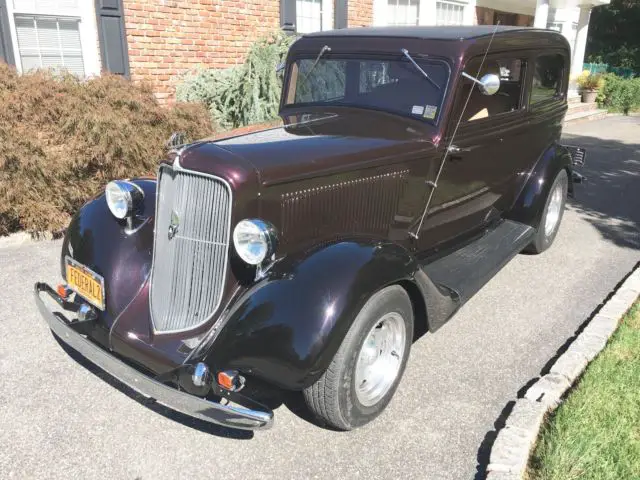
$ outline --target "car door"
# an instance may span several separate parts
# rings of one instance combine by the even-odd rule
[[[505,195],[516,171],[508,153],[518,141],[525,147],[526,117],[524,109],[523,86],[525,77],[526,61],[513,54],[490,55],[483,63],[481,58],[471,59],[464,68],[466,72],[479,78],[488,73],[494,73],[501,77],[501,89],[493,96],[483,95],[470,80],[461,79],[458,83],[452,111],[442,143],[446,147],[451,143],[451,150],[447,156],[422,228],[419,244],[420,250],[428,250],[480,229],[496,218],[507,208]],[[460,124],[452,141],[458,121]]]

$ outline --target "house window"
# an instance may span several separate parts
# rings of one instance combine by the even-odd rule
[[[562,23],[558,22],[550,22],[548,25],[548,29],[553,30],[558,32],[562,32]]]
[[[15,21],[16,33],[18,45],[18,56],[20,60],[23,72],[40,68],[51,68],[59,70],[65,70],[80,76],[85,76],[85,70],[80,37],[78,18],[61,18],[41,16],[31,16],[15,15]]]
[[[387,7],[387,17],[388,25],[401,26],[413,26],[418,25],[419,17],[419,6],[420,0],[388,0]]]
[[[323,13],[322,4],[322,0],[296,0],[296,16],[297,32],[302,33],[309,33],[322,30]]]
[[[80,76],[99,75],[101,71],[100,52],[99,48],[95,2],[91,0],[0,0],[6,9],[10,38],[9,46],[13,55],[17,69],[21,73],[40,68],[50,68],[60,71],[65,70]],[[97,2],[112,5],[115,0]]]
[[[452,1],[436,1],[436,25],[464,25],[464,11],[465,5],[461,3]]]

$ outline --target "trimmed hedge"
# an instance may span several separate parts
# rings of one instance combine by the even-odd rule
[[[181,131],[193,139],[212,134],[212,126],[206,110],[197,104],[178,104],[171,108],[161,107],[147,88],[135,85],[123,78],[109,75],[83,81],[71,75],[42,71],[21,75],[5,64],[0,64],[0,141],[3,147],[0,158],[0,236],[19,230],[34,232],[59,232],[66,227],[72,214],[88,199],[95,195],[112,179],[154,174],[159,160],[165,153],[166,143],[172,132]]]
[[[603,75],[603,85],[599,92],[597,100],[601,107],[607,108],[610,112],[621,112],[626,114],[640,107],[640,78],[624,78],[611,73]]]

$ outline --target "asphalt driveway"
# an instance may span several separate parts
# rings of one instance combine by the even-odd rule
[[[470,479],[482,468],[497,420],[522,386],[537,376],[546,363],[640,258],[640,118],[617,117],[567,128],[567,142],[589,148],[588,166],[584,171],[590,182],[570,205],[553,249],[540,256],[519,255],[467,304],[454,319],[434,335],[427,334],[415,344],[403,382],[386,413],[370,426],[346,434],[318,428],[297,415],[295,398],[277,409],[274,428],[265,432],[233,434],[145,406],[124,388],[114,388],[97,373],[88,369],[63,350],[40,319],[30,293],[35,280],[57,281],[59,241],[0,248],[0,478],[108,478],[112,479],[239,478],[389,478]]]

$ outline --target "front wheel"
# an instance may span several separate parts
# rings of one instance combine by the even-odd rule
[[[357,316],[329,367],[319,380],[304,391],[305,400],[312,413],[332,427],[342,430],[350,430],[370,422],[381,413],[390,401],[399,383],[405,368],[412,342],[414,321],[412,304],[406,291],[400,286],[395,285],[380,290],[369,299]]]
[[[541,253],[549,248],[553,242],[556,236],[563,217],[568,189],[568,178],[566,170],[562,169],[557,175],[549,191],[542,216],[532,243],[527,247],[525,251],[536,254]]]

